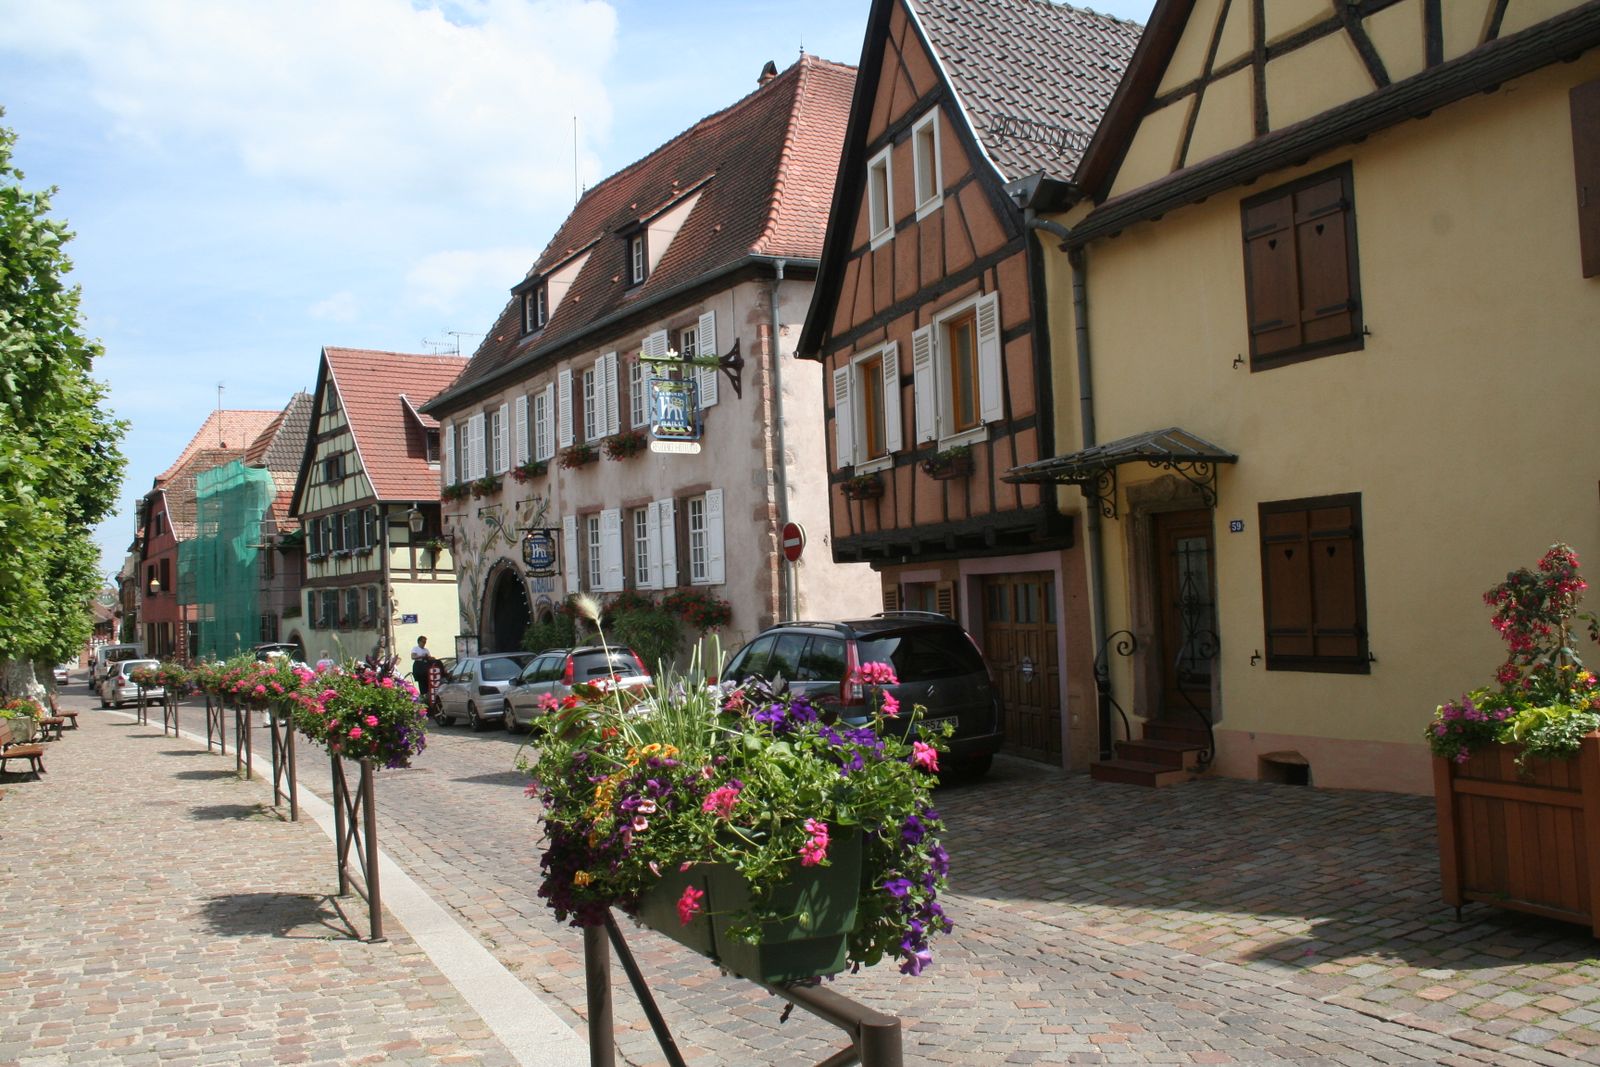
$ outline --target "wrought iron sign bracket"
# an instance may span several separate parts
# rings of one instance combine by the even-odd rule
[[[1160,469],[1169,470],[1177,474],[1199,490],[1206,508],[1215,508],[1217,500],[1217,471],[1216,464],[1208,460],[1183,460],[1169,457],[1149,460],[1150,467]]]
[[[1113,465],[1102,470],[1091,478],[1087,478],[1077,483],[1085,498],[1094,501],[1103,517],[1114,520],[1118,518],[1116,506],[1117,480],[1116,469]]]
[[[740,339],[736,338],[730,352],[720,358],[719,367],[727,377],[734,391],[737,398],[742,399],[742,373],[745,363],[740,351]]]

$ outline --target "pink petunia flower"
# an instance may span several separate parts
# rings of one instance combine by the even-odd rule
[[[806,819],[805,830],[810,836],[800,849],[799,854],[803,866],[817,865],[826,859],[829,842],[829,830],[827,824],[815,819]]]
[[[369,727],[376,727],[379,723],[378,717],[374,715],[369,715],[365,717],[365,724]]]
[[[680,925],[688,925],[696,914],[700,912],[705,892],[691,885],[685,888],[677,903],[677,909]]]
[[[938,772],[937,751],[932,745],[917,740],[913,745],[913,753],[911,757],[912,764],[924,770],[931,772]]]
[[[710,793],[705,799],[702,805],[702,810],[707,813],[712,813],[725,820],[731,820],[733,809],[738,800],[741,786],[734,784],[722,786]]]
[[[349,732],[349,737],[352,739],[357,739],[361,737],[363,732],[360,726],[353,726]]]
[[[885,717],[890,718],[897,718],[900,711],[900,706],[898,700],[891,694],[886,692],[882,694],[882,712]]]

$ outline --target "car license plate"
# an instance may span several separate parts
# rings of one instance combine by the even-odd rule
[[[955,716],[945,717],[927,718],[921,721],[921,729],[931,733],[940,733],[947,724],[953,728],[958,721]]]

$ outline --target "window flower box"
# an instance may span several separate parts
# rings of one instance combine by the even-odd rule
[[[487,475],[469,484],[471,495],[476,498],[480,498],[492,495],[500,491],[503,483],[501,477],[494,475]]]
[[[532,479],[545,476],[548,472],[549,464],[548,460],[530,460],[525,463],[512,468],[511,475],[518,484],[523,484]]]
[[[594,461],[598,455],[597,451],[593,445],[586,443],[577,443],[559,453],[558,462],[563,469],[576,469]]]
[[[645,450],[648,446],[648,437],[644,430],[631,430],[605,437],[602,442],[602,447],[607,458],[614,461],[624,460]]]
[[[939,451],[921,462],[922,470],[935,480],[947,480],[969,476],[973,471],[973,459],[970,445],[960,445]]]
[[[884,494],[885,488],[883,480],[879,474],[873,473],[856,476],[847,480],[840,484],[846,499],[859,500],[867,500],[879,498]]]
[[[471,494],[471,483],[463,482],[458,482],[443,487],[440,492],[441,500],[448,502],[463,500]]]

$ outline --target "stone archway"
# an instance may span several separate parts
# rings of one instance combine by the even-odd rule
[[[502,559],[492,567],[486,581],[486,591],[480,649],[484,652],[499,652],[520,650],[523,637],[533,619],[526,585],[516,565],[510,561]]]

